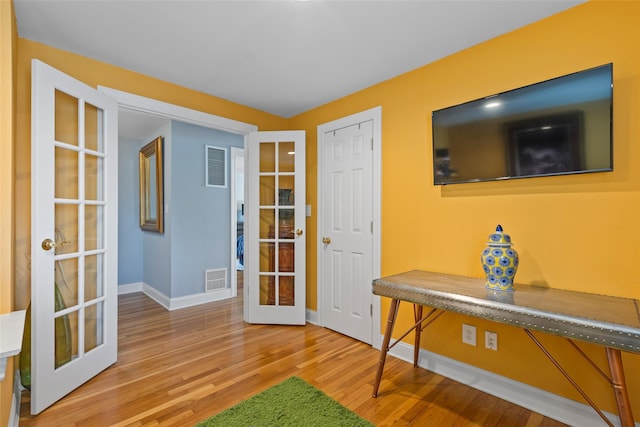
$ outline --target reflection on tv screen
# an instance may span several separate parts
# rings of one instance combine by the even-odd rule
[[[435,111],[432,116],[434,184],[444,184],[602,171],[612,171],[612,63],[583,71],[491,96]]]

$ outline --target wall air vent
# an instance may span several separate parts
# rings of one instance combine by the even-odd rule
[[[227,268],[222,268],[220,269],[215,269],[205,270],[205,292],[208,292],[220,290],[227,289]]]
[[[226,174],[227,168],[226,155],[227,149],[224,148],[206,145],[205,148],[205,185],[208,187],[226,187],[227,185]]]

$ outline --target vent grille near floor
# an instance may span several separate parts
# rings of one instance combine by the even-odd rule
[[[228,288],[227,287],[227,268],[222,268],[220,269],[215,269],[205,270],[205,292],[209,292]]]

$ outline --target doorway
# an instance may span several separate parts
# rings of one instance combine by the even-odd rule
[[[248,134],[253,131],[258,130],[256,126],[182,107],[116,90],[99,86],[98,90],[116,99],[120,111],[132,112],[139,116],[146,116],[157,129],[159,121],[167,123],[172,120],[205,128],[213,129],[232,134],[242,135],[246,146]],[[141,291],[149,291],[148,295],[168,309],[174,309],[221,299],[221,297],[212,293],[206,293],[169,300],[158,292],[154,292],[153,288],[145,289],[144,283],[138,283],[131,286],[120,286],[118,290],[122,293]],[[237,295],[236,257],[231,256],[229,264],[226,268],[229,273],[229,294],[222,298],[232,297]],[[229,232],[232,254],[236,253],[237,219],[235,215],[235,211],[232,206],[233,213]],[[231,173],[231,181],[235,178],[235,174]],[[243,161],[237,159],[242,165]],[[236,199],[232,194],[231,199]]]

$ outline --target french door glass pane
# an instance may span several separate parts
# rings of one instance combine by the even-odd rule
[[[290,276],[279,276],[279,305],[284,306],[293,306],[295,301],[294,288],[294,277]]]
[[[58,368],[72,361],[78,354],[78,343],[77,339],[78,319],[78,311],[71,311],[73,312],[56,317],[54,322],[55,334],[55,367]]]
[[[69,259],[59,260],[55,262],[55,284],[60,294],[61,301],[55,301],[56,312],[78,304],[78,258],[74,257]]]
[[[78,146],[79,142],[78,133],[78,113],[79,109],[78,104],[78,99],[61,91],[56,90],[54,99],[55,105],[55,122],[54,137],[56,141],[66,143],[71,145]]]
[[[54,195],[56,198],[71,199],[78,199],[78,176],[79,160],[77,151],[65,149],[60,147],[56,147],[54,152],[55,182],[55,191]]]
[[[275,264],[272,262],[275,245],[275,243],[271,242],[260,242],[259,246],[260,250],[260,260],[259,267],[261,273],[271,273],[275,272]]]
[[[85,205],[85,250],[87,251],[99,249],[103,249],[104,245],[103,226],[102,228],[103,220],[103,214],[104,207],[95,205]]]
[[[102,334],[104,315],[103,311],[104,309],[104,303],[100,300],[97,304],[90,305],[85,308],[85,314],[84,329],[85,333],[84,340],[84,351],[87,352],[103,344],[103,332]]]
[[[84,145],[86,149],[96,151],[102,153],[104,149],[102,134],[102,126],[101,122],[103,117],[103,111],[99,108],[85,102],[85,140]]]
[[[294,142],[280,142],[278,149],[278,172],[295,172],[295,159]]]
[[[260,176],[260,197],[259,199],[260,205],[273,206],[275,205],[275,176]]]
[[[281,242],[278,245],[279,258],[278,267],[278,272],[293,272],[294,242],[289,243]]]
[[[279,175],[278,179],[279,185],[279,206],[294,206],[295,202],[295,192],[294,175]]]
[[[260,227],[259,238],[264,239],[273,238],[274,231],[275,225],[275,208],[260,208]]]
[[[92,155],[85,154],[85,200],[98,201],[104,201],[104,191],[103,172],[102,174],[103,168],[104,158]]]
[[[55,204],[54,222],[55,230],[52,230],[55,242],[58,246],[55,250],[55,254],[68,253],[73,253],[78,251],[78,231],[78,205],[72,204]]]
[[[259,301],[260,305],[275,305],[275,293],[273,284],[274,282],[274,276],[269,276],[261,275],[259,279],[259,290],[260,288],[259,297]]]
[[[104,295],[102,268],[102,264],[103,254],[97,254],[85,257],[84,282],[84,301],[87,302],[91,301]]]
[[[275,172],[275,157],[276,159],[275,148],[276,148],[275,143],[271,142],[260,142],[260,163],[259,172]]]

